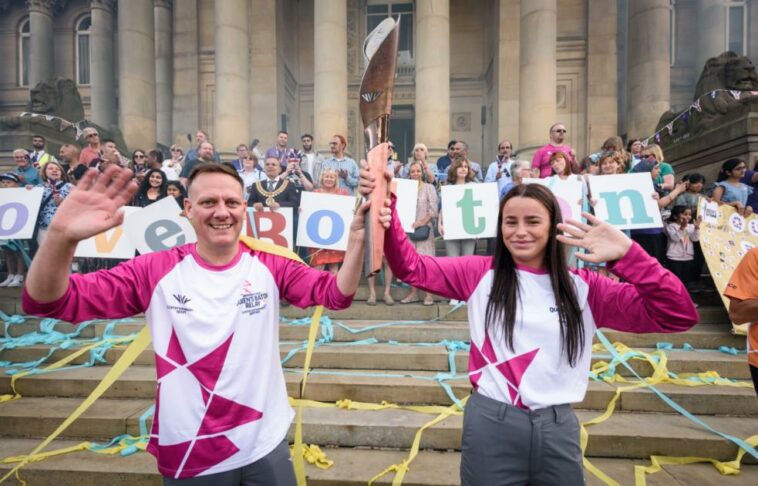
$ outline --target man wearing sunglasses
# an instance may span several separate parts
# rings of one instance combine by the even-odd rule
[[[557,151],[561,151],[567,155],[573,172],[578,174],[578,168],[574,149],[569,145],[564,143],[567,131],[563,123],[558,122],[551,126],[549,134],[550,140],[548,144],[542,147],[534,154],[532,162],[532,167],[540,170],[540,177],[545,178],[552,175],[552,168],[549,162],[550,156]]]

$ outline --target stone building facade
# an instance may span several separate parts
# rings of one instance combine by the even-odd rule
[[[433,152],[441,153],[450,137],[468,141],[473,159],[491,160],[499,139],[508,138],[525,154],[546,141],[550,124],[559,119],[568,126],[568,140],[580,154],[597,149],[606,137],[621,133],[635,138],[652,134],[661,112],[689,105],[694,85],[706,59],[728,49],[753,57],[758,51],[758,17],[758,0],[701,0],[21,0],[0,0],[0,116],[12,116],[24,111],[31,85],[54,76],[75,79],[83,99],[87,118],[105,127],[118,124],[130,149],[178,142],[188,147],[187,134],[204,127],[222,153],[232,153],[236,144],[258,138],[264,147],[272,144],[279,128],[286,128],[294,138],[305,131],[315,135],[317,147],[324,150],[332,133],[346,133],[352,154],[363,153],[357,94],[364,66],[362,43],[370,28],[387,15],[400,15],[402,29],[391,133],[404,156],[416,141],[425,142]]]

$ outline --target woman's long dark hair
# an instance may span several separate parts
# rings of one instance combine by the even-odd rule
[[[513,339],[517,307],[521,301],[516,264],[511,254],[504,244],[502,235],[503,209],[507,202],[516,197],[532,198],[544,206],[550,215],[550,227],[544,262],[550,277],[561,328],[561,348],[566,354],[568,363],[573,367],[583,351],[585,340],[582,312],[578,302],[575,285],[566,264],[564,245],[557,240],[557,226],[562,220],[559,204],[549,189],[537,184],[522,184],[512,189],[501,201],[497,225],[496,246],[493,261],[494,276],[486,311],[486,328],[496,327],[496,331],[501,331],[508,348],[513,351]]]
[[[718,174],[717,182],[721,182],[728,179],[730,176],[730,172],[734,170],[738,165],[745,162],[744,160],[737,158],[733,158],[724,162]]]
[[[138,190],[138,195],[142,195],[146,197],[148,189],[151,187],[149,182],[150,176],[154,173],[159,173],[162,178],[162,182],[159,188],[159,199],[166,196],[166,190],[168,181],[167,177],[163,171],[158,169],[151,169],[146,172]]]

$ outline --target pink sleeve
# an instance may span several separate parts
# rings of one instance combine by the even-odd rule
[[[279,289],[280,296],[295,306],[303,308],[315,305],[324,305],[327,309],[337,310],[349,307],[353,299],[353,295],[347,296],[343,295],[337,286],[337,277],[328,272],[316,270],[305,264],[283,257],[262,252],[256,253],[260,260],[271,272]]]
[[[473,292],[484,275],[491,267],[491,258],[475,256],[453,257],[435,257],[418,254],[403,230],[396,209],[396,199],[393,194],[391,207],[392,213],[392,219],[390,227],[385,234],[384,253],[388,264],[397,278],[410,285],[439,295],[450,299],[467,300]]]
[[[699,318],[698,313],[685,287],[677,277],[660,265],[658,261],[646,253],[637,243],[633,243],[626,255],[618,261],[608,264],[608,269],[627,282],[617,282],[586,269],[579,270],[578,274],[589,286],[588,300],[597,328],[604,327],[632,333],[661,332],[665,333],[686,331],[697,323]]]
[[[69,285],[64,295],[56,301],[44,303],[33,300],[24,287],[22,298],[22,307],[25,313],[42,317],[54,317],[68,322],[77,323],[93,319],[118,318],[129,317],[143,312],[147,309],[154,289],[158,282],[180,260],[181,247],[168,251],[148,254],[126,261],[111,269],[85,274],[74,274],[70,276]]]

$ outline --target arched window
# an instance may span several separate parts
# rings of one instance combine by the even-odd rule
[[[82,85],[90,85],[90,38],[91,16],[85,16],[79,20],[76,26],[76,68],[77,84]]]
[[[30,43],[30,26],[29,19],[27,18],[20,23],[18,30],[18,80],[19,86],[28,86],[29,82]]]

